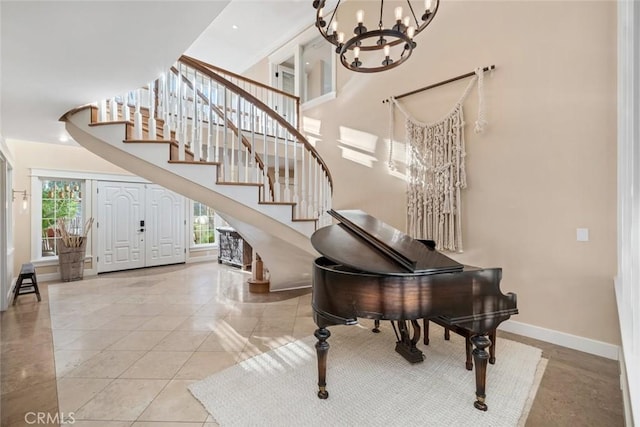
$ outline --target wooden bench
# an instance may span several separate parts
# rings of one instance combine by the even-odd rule
[[[32,263],[26,263],[21,265],[21,270],[14,289],[14,294],[13,305],[15,305],[17,300],[18,296],[22,295],[35,293],[37,297],[38,302],[40,302],[41,298],[37,282],[35,268]]]
[[[456,325],[453,325],[440,318],[425,319],[423,320],[424,328],[424,344],[429,345],[429,321],[436,323],[444,328],[444,336],[445,340],[450,340],[450,331],[451,331],[465,338],[465,345],[466,359],[465,366],[467,370],[473,370],[472,353],[472,345],[470,339],[472,334],[470,330],[461,327]],[[489,332],[488,336],[491,342],[491,346],[489,348],[489,355],[490,353],[489,363],[494,364],[496,360],[495,356],[496,336],[496,331],[495,329]]]

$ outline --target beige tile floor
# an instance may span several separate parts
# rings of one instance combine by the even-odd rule
[[[310,294],[306,291],[296,293],[301,295],[280,301],[256,303],[244,300],[253,298],[230,290],[242,286],[249,276],[245,272],[212,263],[188,267],[174,267],[105,275],[76,282],[48,286],[59,406],[59,411],[66,414],[73,413],[75,421],[92,422],[97,426],[106,421],[119,421],[136,426],[162,422],[189,423],[200,426],[214,425],[204,408],[193,398],[187,389],[188,385],[254,355],[311,334],[314,328],[310,308]]]
[[[187,389],[189,384],[255,355],[310,334],[316,329],[311,317],[310,290],[261,295],[249,294],[246,288],[247,273],[214,263],[201,263],[106,274],[76,282],[42,284],[43,303],[36,303],[32,295],[20,297],[17,304],[2,314],[2,427],[25,425],[24,414],[28,411],[74,414],[75,426],[117,427],[146,426],[212,426],[216,425]],[[621,400],[618,382],[617,362],[511,334],[499,333],[508,338],[541,347],[549,362],[526,426],[623,426]]]

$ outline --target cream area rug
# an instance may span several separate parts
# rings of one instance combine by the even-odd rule
[[[430,346],[419,345],[426,356],[425,362],[412,365],[395,352],[395,337],[388,321],[383,323],[381,333],[373,335],[369,322],[362,326],[330,326],[327,378],[328,400],[320,400],[317,396],[316,340],[312,335],[257,356],[191,385],[189,389],[221,426],[504,426],[523,426],[546,364],[539,349],[498,337],[496,364],[487,366],[487,413],[473,408],[475,397],[475,373],[465,369],[464,339],[452,333],[450,342],[443,339],[442,328],[432,325]]]

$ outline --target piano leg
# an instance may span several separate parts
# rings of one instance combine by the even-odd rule
[[[327,341],[331,334],[329,330],[322,326],[315,331],[314,335],[318,340],[315,346],[317,352],[318,374],[318,384],[319,388],[318,395],[319,399],[327,399],[329,394],[326,388],[326,378],[327,354],[330,346]]]
[[[485,412],[488,408],[485,402],[486,394],[485,395],[487,363],[489,358],[489,354],[485,349],[491,345],[490,339],[485,335],[474,335],[470,339],[475,348],[472,353],[474,359],[476,379],[476,400],[474,403],[474,407]]]
[[[495,356],[496,344],[496,329],[493,329],[489,334],[489,338],[491,341],[491,345],[489,349],[490,354],[489,363],[494,364],[496,360]]]
[[[380,324],[380,320],[379,319],[375,319],[374,322],[374,328],[372,330],[373,333],[380,333],[380,329],[379,328]]]

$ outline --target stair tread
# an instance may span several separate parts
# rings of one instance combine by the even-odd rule
[[[175,140],[169,140],[149,139],[125,139],[127,140],[123,140],[123,142],[128,143],[177,143],[177,141]]]
[[[221,185],[231,185],[250,186],[261,186],[264,184],[256,183],[247,183],[241,182],[223,181],[217,181],[216,184]]]
[[[317,219],[313,218],[295,218],[291,220],[294,222],[300,222],[317,221]]]
[[[296,204],[297,203],[291,202],[278,202],[264,201],[260,201],[259,204],[270,205],[286,205],[295,206]]]
[[[178,164],[197,164],[210,165],[214,165],[219,166],[220,162],[199,161],[181,160],[168,160],[169,163]]]
[[[116,120],[118,121],[98,122],[94,122],[89,124],[89,126],[98,126],[116,124],[128,124],[132,126],[135,124],[131,121],[127,120]]]

